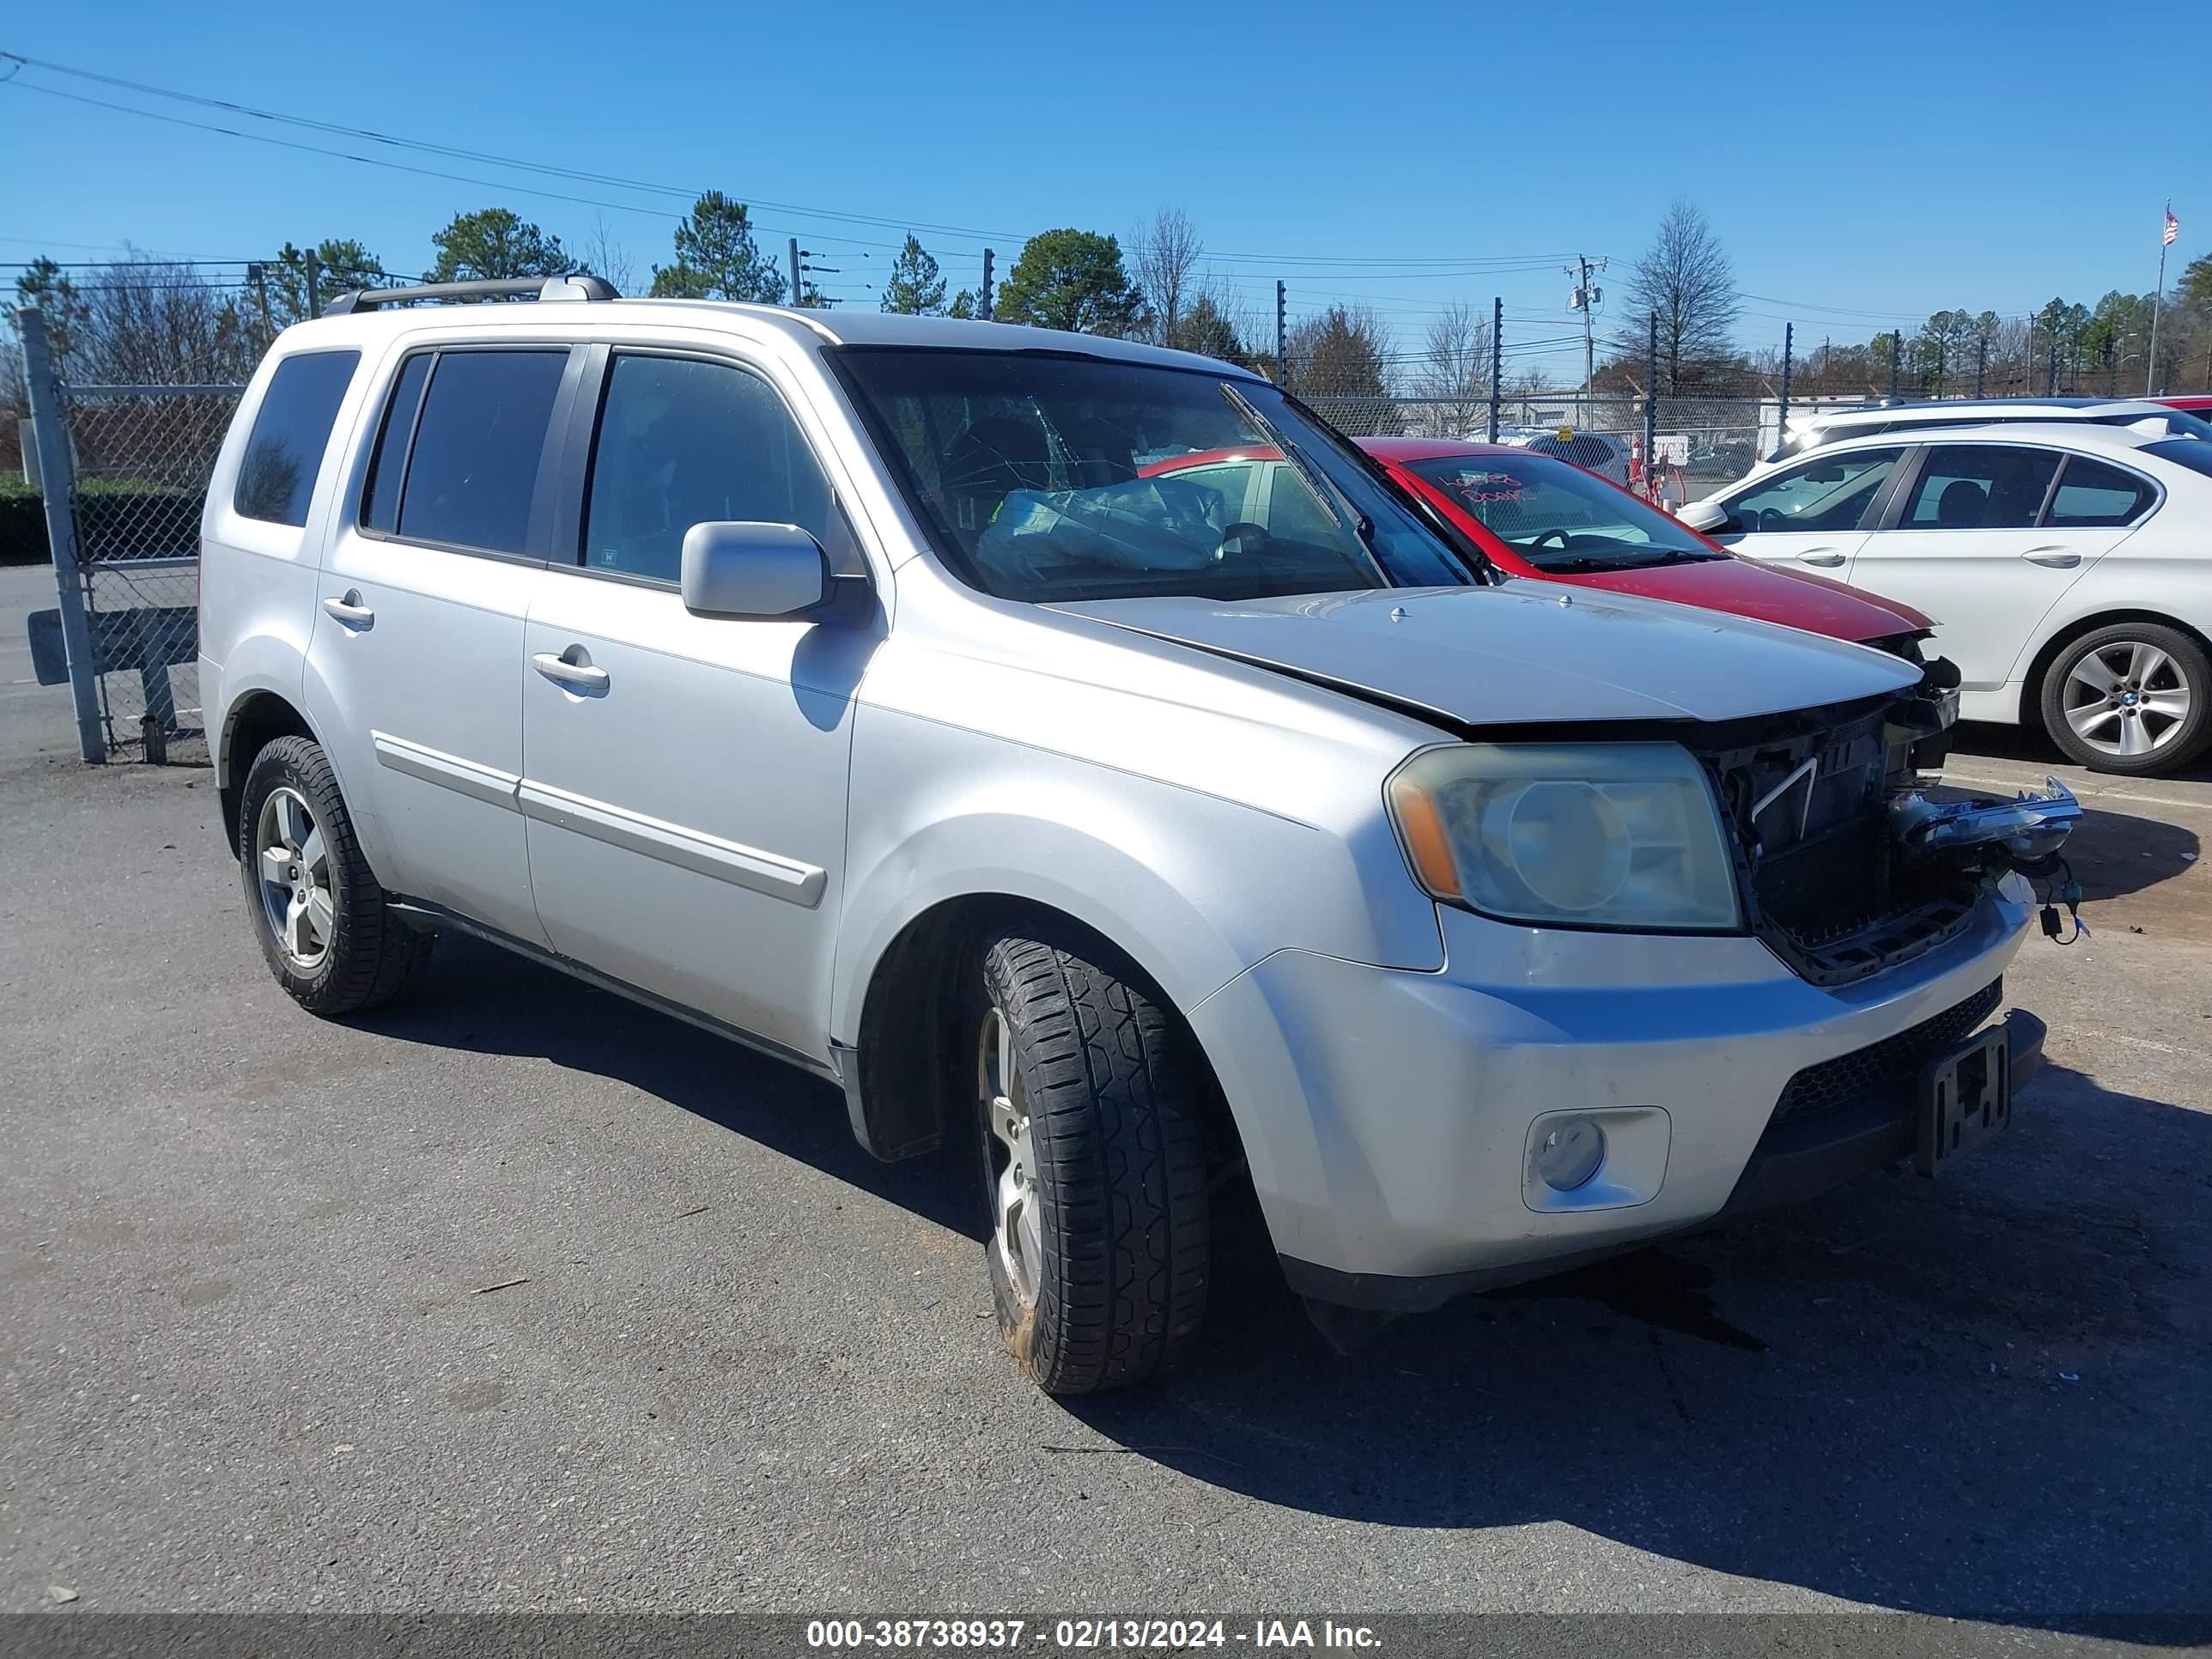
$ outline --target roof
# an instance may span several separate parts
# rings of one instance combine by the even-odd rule
[[[1871,420],[1908,422],[1921,419],[1956,420],[1984,410],[1994,416],[2012,416],[2038,412],[2156,415],[2165,411],[2160,404],[2141,398],[2057,396],[1932,400],[1868,404],[1845,409],[1824,409],[1808,413],[1807,424],[1846,424]]]
[[[355,313],[295,325],[317,334],[371,338],[380,333],[422,330],[478,333],[489,329],[537,332],[586,325],[594,316],[618,315],[624,323],[644,322],[711,331],[755,332],[763,326],[803,345],[896,346],[1006,351],[1052,351],[1204,370],[1253,380],[1261,378],[1249,370],[1200,356],[1125,340],[1013,325],[863,311],[789,307],[715,301],[641,298],[602,301],[556,299],[483,304],[415,305]]]
[[[1940,434],[1911,439],[1894,429],[1851,437],[1762,466],[1761,472],[1863,447],[1883,447],[1906,442],[1971,443],[2004,443],[2046,447],[2070,447],[2090,450],[2136,450],[2170,439],[2171,434],[2139,432],[2129,427],[2054,419],[2032,422],[2008,421],[1947,427]]]

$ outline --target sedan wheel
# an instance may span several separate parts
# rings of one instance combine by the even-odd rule
[[[2186,765],[2212,737],[2207,701],[2212,695],[2212,675],[2202,648],[2189,636],[2160,624],[2121,624],[2098,630],[2076,642],[2053,661],[2042,690],[2043,716],[2051,736],[2070,757],[2096,770],[2136,774],[2166,772]]]
[[[995,1004],[988,1008],[982,1020],[979,1044],[979,1100],[988,1134],[987,1179],[994,1225],[991,1246],[1024,1313],[1035,1310],[1043,1248],[1036,1163],[1028,1103],[1014,1052],[1012,1026]]]

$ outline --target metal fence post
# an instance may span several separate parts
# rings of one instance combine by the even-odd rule
[[[1984,398],[1989,342],[1988,336],[1985,331],[1978,337],[1977,343],[1977,361],[1974,396],[1978,400]]]
[[[1658,397],[1656,380],[1658,330],[1656,311],[1650,315],[1647,349],[1644,431],[1644,450],[1647,483],[1652,486],[1652,500],[1658,500],[1656,447]]]
[[[96,674],[84,604],[84,586],[77,562],[75,537],[75,479],[71,451],[60,404],[60,383],[53,368],[42,313],[33,306],[17,312],[34,439],[39,452],[40,485],[82,757],[88,763],[104,763],[106,754],[97,696]]]
[[[1493,303],[1492,362],[1487,416],[1487,441],[1494,444],[1498,440],[1502,370],[1502,297],[1494,297]]]
[[[1901,331],[1893,331],[1891,340],[1892,349],[1889,368],[1888,399],[1893,404],[1897,399],[1902,349]]]

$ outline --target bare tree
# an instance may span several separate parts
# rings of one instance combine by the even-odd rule
[[[1437,436],[1460,437],[1486,417],[1491,328],[1466,301],[1452,301],[1428,327],[1413,381],[1417,396],[1441,400],[1427,411]]]
[[[1661,374],[1670,392],[1679,389],[1684,368],[1729,355],[1731,332],[1741,309],[1730,259],[1700,210],[1686,198],[1679,198],[1668,208],[1652,245],[1635,264],[1628,284],[1632,317],[1638,321],[1657,317]]]
[[[243,380],[250,372],[258,353],[252,331],[234,295],[222,291],[190,264],[137,255],[99,268],[79,285],[83,313],[70,346],[66,370],[69,379],[91,384],[202,384]]]
[[[1134,278],[1152,310],[1154,336],[1160,344],[1179,345],[1179,331],[1199,294],[1194,276],[1204,247],[1193,223],[1180,208],[1163,207],[1157,211],[1150,225],[1141,228],[1133,238]]]
[[[635,262],[627,248],[616,240],[603,217],[596,220],[591,234],[582,241],[577,252],[582,269],[607,281],[622,295],[635,294]]]

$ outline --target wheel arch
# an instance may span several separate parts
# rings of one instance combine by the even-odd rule
[[[2046,730],[2041,711],[2043,681],[2055,661],[2072,643],[2105,627],[2135,623],[2168,627],[2196,641],[2209,657],[2212,657],[2212,635],[2176,616],[2148,606],[2103,608],[2071,620],[2057,630],[2037,649],[2021,683],[2020,724],[2032,730]]]
[[[1218,1166],[1242,1157],[1242,1141],[1209,1058],[1175,1000],[1142,957],[1091,920],[1035,895],[1007,890],[975,890],[941,898],[907,919],[875,959],[859,993],[855,1050],[842,1056],[848,1066],[848,1099],[854,1133],[866,1150],[887,1160],[925,1153],[940,1146],[956,1122],[974,1056],[963,1045],[973,986],[964,967],[979,963],[989,940],[1004,933],[1030,927],[1079,946],[1092,961],[1140,987],[1189,1041],[1201,1077],[1201,1104],[1211,1157]]]
[[[319,742],[312,726],[293,702],[274,689],[257,688],[239,696],[226,710],[212,750],[226,838],[234,857],[239,850],[240,813],[245,782],[256,758],[268,744],[283,736],[298,736]]]

